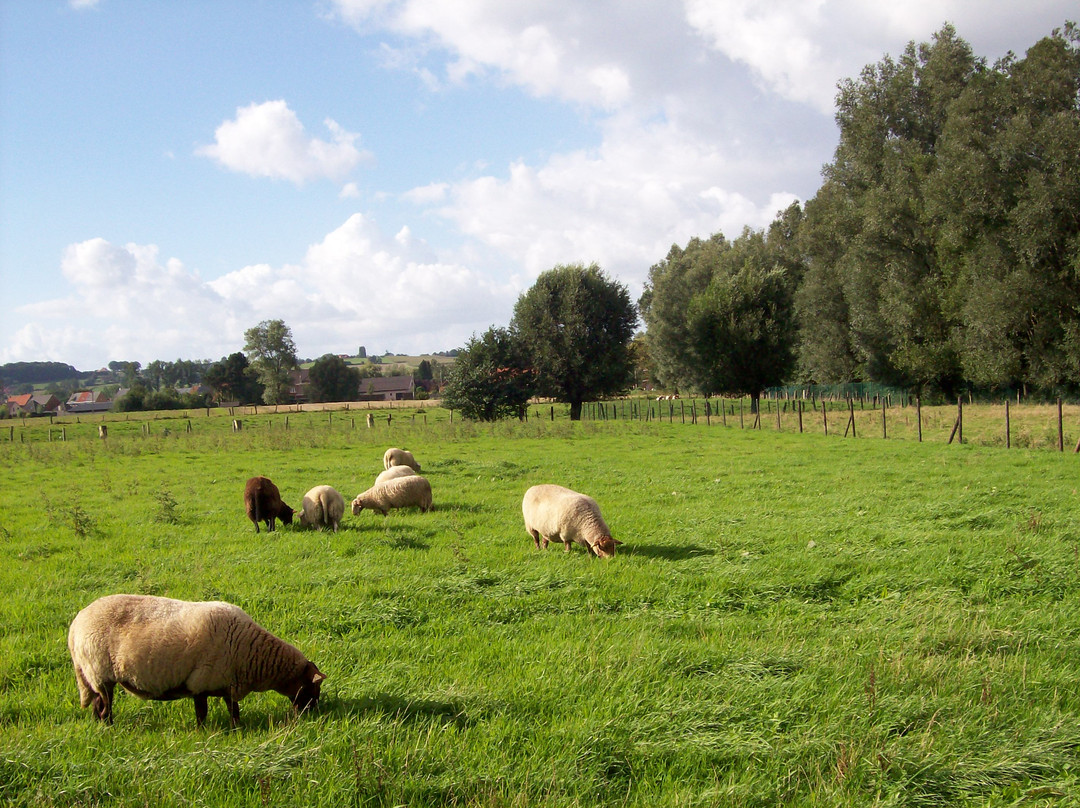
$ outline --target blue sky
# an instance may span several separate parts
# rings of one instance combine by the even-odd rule
[[[952,22],[978,54],[993,60],[1011,49],[1019,53],[1076,14],[1073,3],[1052,1],[949,0],[878,3],[865,0],[424,0],[193,0],[165,4],[148,0],[2,0],[0,15],[0,362],[54,360],[91,370],[113,360],[218,359],[243,347],[243,330],[272,317],[290,325],[301,357],[383,350],[418,352],[452,349],[491,325],[507,325],[515,301],[539,273],[560,263],[596,262],[638,297],[650,265],[690,237],[764,226],[790,201],[812,197],[837,141],[832,106],[837,81]]]

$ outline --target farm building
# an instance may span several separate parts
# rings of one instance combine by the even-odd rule
[[[13,417],[22,416],[52,415],[57,413],[61,403],[54,394],[25,394],[9,397],[6,403],[9,415]]]
[[[114,403],[104,393],[89,391],[80,391],[73,394],[62,406],[63,411],[71,413],[88,413],[109,411]]]
[[[382,401],[405,400],[414,398],[415,384],[413,377],[408,376],[374,377],[361,379],[359,401]]]

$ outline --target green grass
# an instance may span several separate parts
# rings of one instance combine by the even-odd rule
[[[456,424],[395,421],[372,431],[296,421],[285,431],[279,417],[258,428],[132,431],[102,440],[0,443],[0,547],[0,802],[15,805],[471,805],[475,806],[1072,805],[1080,792],[1080,528],[1076,456],[1053,452],[863,439],[652,422]],[[206,728],[197,731],[190,701],[159,703],[118,695],[115,726],[102,727],[80,708],[64,637],[73,614],[96,596],[121,591],[236,602],[267,628],[297,645],[328,674],[320,713],[295,719],[282,696],[256,693],[241,702],[242,730],[231,733],[225,709],[213,699]],[[435,511],[347,516],[340,534],[286,529],[256,535],[240,503],[244,479],[257,473],[272,477],[293,506],[312,484],[331,483],[350,498],[374,479],[388,444],[415,452],[434,488]],[[622,549],[611,562],[534,547],[521,522],[520,496],[537,482],[558,482],[596,496]]]

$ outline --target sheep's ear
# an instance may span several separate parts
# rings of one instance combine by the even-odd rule
[[[624,543],[616,539],[612,539],[612,540],[615,545],[620,545]]]

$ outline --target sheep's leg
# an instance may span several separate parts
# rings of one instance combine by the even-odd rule
[[[275,517],[271,517],[267,521],[268,531],[272,531],[271,532],[275,530]]]
[[[227,694],[222,696],[228,710],[230,717],[231,727],[235,729],[239,727],[240,719],[238,701]]]
[[[91,704],[95,716],[100,720],[108,724],[112,724],[112,706],[115,684],[113,683],[103,683],[100,687],[100,691],[94,692]]]
[[[197,727],[202,727],[208,714],[208,703],[207,694],[201,693],[193,696]]]
[[[538,531],[534,529],[528,529],[527,531],[532,538],[537,549],[540,549],[540,535]]]

